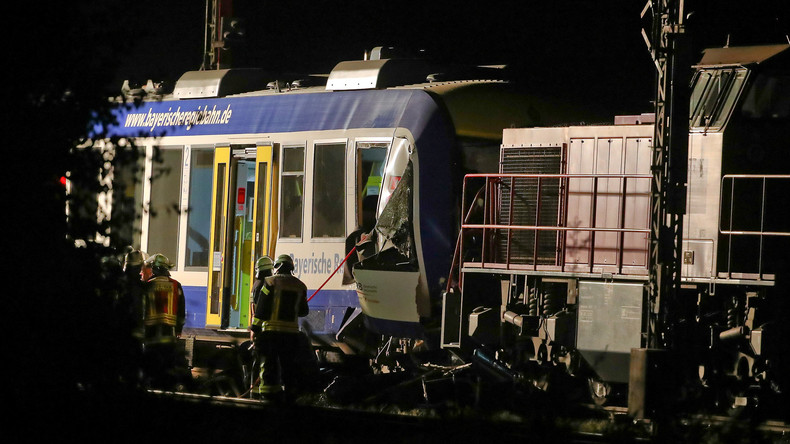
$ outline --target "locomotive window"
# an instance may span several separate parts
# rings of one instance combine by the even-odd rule
[[[749,118],[762,119],[787,119],[790,115],[790,76],[786,75],[779,75],[761,74],[756,79],[745,98],[742,110],[744,116]]]
[[[716,127],[722,127],[731,113],[733,107],[746,78],[746,70],[740,70],[735,72],[729,90],[723,98],[723,102],[717,115],[711,126]]]
[[[315,145],[312,226],[312,234],[313,238],[330,237],[345,237],[344,208],[345,171],[344,166],[346,143],[339,144]]]
[[[279,237],[284,238],[300,238],[302,233],[302,217],[304,177],[304,147],[283,147],[282,154],[282,183],[280,195],[280,212]]]
[[[746,70],[727,69],[729,70],[707,70],[700,72],[692,89],[690,108],[690,127],[721,128],[729,116],[736,99],[746,77]]]
[[[150,254],[161,253],[168,257],[172,263],[177,263],[177,247],[179,228],[179,208],[181,185],[182,147],[174,148],[161,147],[156,149],[151,180],[150,214],[148,230],[148,243],[147,250]]]
[[[213,147],[198,148],[192,147],[191,152],[189,187],[189,209],[187,222],[186,262],[184,267],[208,267],[211,212],[211,206],[214,154]]]
[[[383,142],[357,142],[356,174],[356,208],[357,226],[369,231],[375,222],[375,208],[378,201],[389,143]]]

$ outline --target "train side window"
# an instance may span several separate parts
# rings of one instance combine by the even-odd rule
[[[143,196],[143,187],[145,167],[144,147],[139,147],[124,151],[128,156],[130,152],[132,159],[119,160],[117,165],[113,171],[113,188],[121,192],[113,193],[112,221],[130,220],[130,223],[119,224],[117,235],[118,239],[129,239],[133,247],[140,248],[141,242],[141,223]],[[139,154],[138,149],[144,154]]]
[[[282,150],[282,166],[280,200],[279,238],[300,238],[302,234],[302,218],[304,179],[304,168],[305,148],[301,146],[285,146]]]
[[[186,267],[208,267],[211,213],[211,207],[214,155],[213,147],[202,148],[192,147],[191,154],[189,185],[189,209],[187,219]]]
[[[147,250],[149,254],[162,253],[175,263],[178,256],[178,240],[180,212],[179,208],[181,189],[183,147],[156,147],[152,170],[151,182],[150,213],[148,228],[148,243]]]
[[[356,171],[356,217],[357,225],[366,231],[370,231],[375,223],[375,210],[381,190],[381,186],[389,143],[383,142],[357,142]]]
[[[315,144],[314,167],[313,206],[312,217],[312,238],[345,237],[344,209],[345,171],[344,165],[346,143],[335,143],[333,144]]]

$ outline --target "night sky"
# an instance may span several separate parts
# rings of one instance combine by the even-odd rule
[[[234,0],[234,13],[245,21],[247,40],[241,65],[258,67],[281,73],[327,73],[341,60],[361,59],[364,52],[376,46],[392,46],[412,50],[423,50],[432,57],[447,61],[476,64],[507,64],[518,81],[536,94],[581,104],[589,119],[609,119],[614,114],[650,112],[653,97],[654,69],[640,30],[650,26],[650,18],[639,18],[646,0],[592,0],[512,1],[492,0],[473,2],[436,0],[424,2],[339,0],[284,1]],[[191,0],[176,2],[158,2],[155,13],[149,13],[134,40],[135,45],[119,70],[116,81],[119,86],[123,79],[176,81],[184,71],[199,69],[202,60],[205,10],[205,0]],[[732,46],[759,43],[786,43],[786,36],[790,31],[787,0],[723,1],[687,0],[687,11],[694,11],[695,49],[697,53],[707,46],[724,46],[728,37]]]

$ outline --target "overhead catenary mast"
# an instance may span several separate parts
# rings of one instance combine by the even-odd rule
[[[237,23],[233,17],[233,0],[206,0],[205,19],[204,48],[203,59],[201,70],[221,69],[228,67],[230,62],[229,46],[229,40],[237,30],[233,28]]]
[[[690,54],[684,16],[685,0],[649,0],[642,12],[643,18],[648,10],[652,10],[652,28],[650,38],[642,31],[657,70],[655,104],[655,123],[652,160],[651,213],[651,231],[649,251],[649,306],[647,347],[652,348],[673,349],[672,326],[677,312],[674,308],[680,288],[683,220],[686,204],[687,161],[688,153],[688,123],[690,67]]]

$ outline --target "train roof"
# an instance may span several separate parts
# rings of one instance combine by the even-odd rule
[[[786,61],[790,52],[790,44],[778,44],[774,45],[749,46],[737,47],[709,48],[704,50],[702,59],[694,68],[719,68],[737,66],[744,66],[760,64],[777,61],[781,59]]]
[[[407,110],[408,101],[398,105],[408,91],[425,93],[434,98],[449,115],[457,135],[498,140],[503,127],[534,126],[538,121],[539,115],[529,97],[514,89],[512,84],[503,79],[499,67],[476,67],[442,66],[428,61],[413,59],[373,59],[338,63],[330,74],[306,76],[297,81],[285,82],[271,79],[271,75],[261,69],[227,69],[187,72],[177,82],[172,92],[166,94],[149,88],[142,100],[137,96],[136,102],[148,108],[147,113],[160,115],[164,119],[172,119],[171,114],[196,109],[203,112],[229,109],[229,101],[249,99],[255,103],[235,103],[232,108],[246,107],[252,116],[251,106],[273,108],[268,111],[253,111],[259,118],[272,113],[291,118],[302,123],[268,125],[264,122],[252,122],[244,127],[252,131],[288,131],[309,129],[303,117],[294,115],[294,108],[315,116],[314,107],[335,107],[336,112],[354,113],[355,107],[362,106],[370,112],[394,113],[396,109]],[[355,119],[347,118],[344,125],[375,125],[398,121],[369,114]],[[131,114],[135,114],[144,122],[139,109],[118,114],[123,124],[128,124]],[[127,101],[133,101],[134,95],[126,94]],[[349,108],[351,101],[358,104]]]

